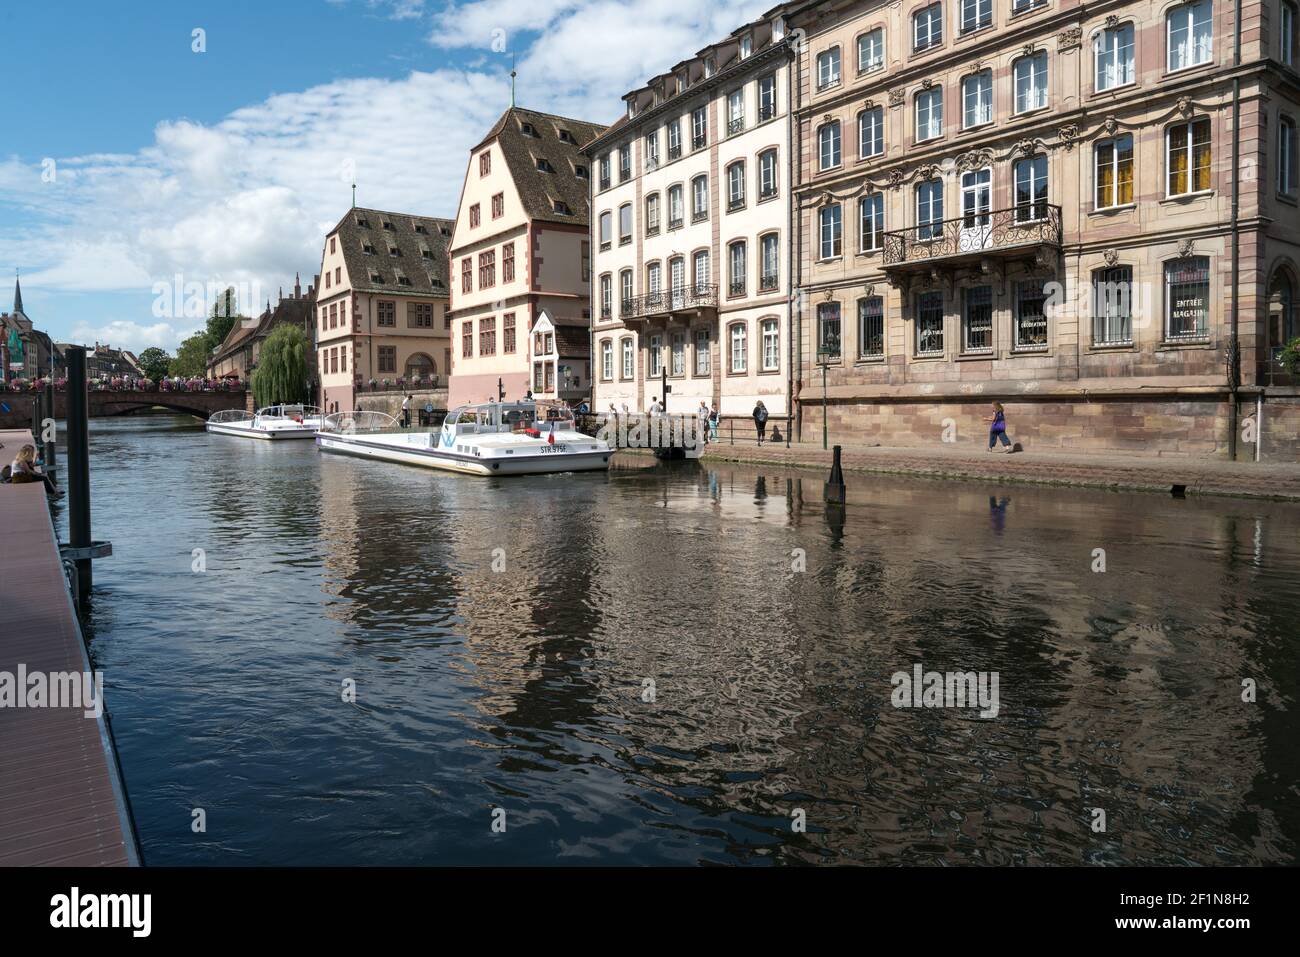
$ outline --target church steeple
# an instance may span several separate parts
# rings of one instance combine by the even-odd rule
[[[25,315],[23,308],[20,283],[16,272],[13,313],[16,315],[20,314]]]

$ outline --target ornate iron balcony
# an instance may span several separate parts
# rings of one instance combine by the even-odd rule
[[[718,288],[716,284],[695,284],[687,286],[657,291],[635,297],[623,303],[624,308],[619,312],[622,319],[644,319],[654,316],[667,315],[681,311],[691,311],[703,308],[716,307],[718,299]]]
[[[730,120],[728,124],[728,135],[734,135],[743,131],[745,127],[745,121],[743,116],[741,116]]]
[[[921,265],[956,257],[977,258],[1007,250],[1042,245],[1061,246],[1061,206],[1037,203],[954,218],[884,233],[884,251],[883,264],[885,268]]]

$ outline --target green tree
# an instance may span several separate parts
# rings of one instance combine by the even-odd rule
[[[262,345],[256,367],[251,376],[255,405],[259,408],[282,403],[304,402],[307,398],[307,382],[306,341],[302,329],[295,325],[282,324],[275,327]]]
[[[191,335],[180,344],[175,358],[169,362],[168,372],[171,376],[190,377],[200,377],[205,375],[209,353],[207,335],[204,330]]]
[[[1284,368],[1293,376],[1300,375],[1300,336],[1286,344],[1279,354],[1279,358]]]
[[[235,325],[242,318],[238,312],[236,294],[233,287],[228,287],[213,306],[206,327],[207,347],[209,352],[218,348]]]
[[[152,347],[142,351],[138,358],[138,363],[144,375],[148,378],[157,381],[168,375],[170,363],[174,360],[166,351],[157,347]]]

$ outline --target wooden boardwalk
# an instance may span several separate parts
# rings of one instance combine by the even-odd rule
[[[106,716],[86,717],[83,707],[18,708],[0,706],[0,867],[41,865],[90,866],[139,864],[139,856]],[[28,673],[87,673],[91,666],[66,582],[43,485],[0,485],[0,680],[16,681],[20,666]],[[0,464],[9,464],[21,445],[32,440],[29,432],[0,431]]]

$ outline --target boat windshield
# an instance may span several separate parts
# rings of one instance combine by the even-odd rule
[[[521,432],[551,427],[552,422],[556,428],[573,427],[573,412],[563,403],[548,403],[540,401],[520,401],[522,402],[490,403],[456,408],[449,413],[444,422],[445,427],[465,432]]]

